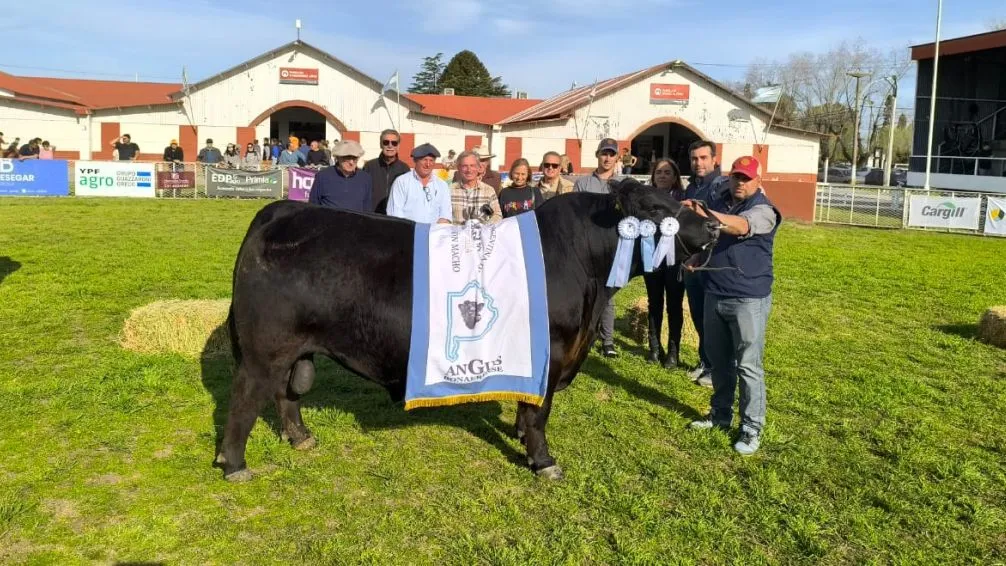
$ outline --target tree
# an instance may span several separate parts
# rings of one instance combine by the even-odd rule
[[[989,31],[993,31],[1006,30],[1006,19],[998,20],[991,19],[987,22],[986,26]]]
[[[468,50],[463,50],[455,55],[448,63],[442,72],[439,83],[439,88],[453,88],[456,95],[495,97],[510,97],[510,90],[502,81],[500,77],[492,77],[485,66],[474,53]]]
[[[407,92],[417,94],[435,94],[439,93],[438,82],[440,76],[444,68],[444,64],[442,61],[443,53],[437,53],[435,56],[425,57],[418,73],[413,78],[412,83]]]

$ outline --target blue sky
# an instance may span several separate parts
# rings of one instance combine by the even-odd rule
[[[179,82],[183,64],[195,82],[296,38],[293,20],[303,19],[302,38],[382,81],[398,68],[405,88],[424,56],[443,51],[447,57],[462,49],[471,49],[512,88],[529,91],[531,97],[546,97],[568,88],[573,81],[583,84],[675,59],[682,59],[719,80],[742,78],[746,64],[756,59],[781,60],[796,51],[825,51],[844,40],[858,41],[885,51],[931,41],[935,32],[936,0],[847,0],[812,9],[808,0],[768,0],[763,7],[747,0],[513,0],[507,3],[472,0],[438,0],[434,2],[291,2],[244,0],[226,3],[191,0],[117,2],[56,0],[44,4],[20,2],[4,4],[0,33],[9,55],[0,60],[0,69],[13,74],[123,79]],[[988,21],[1006,19],[1006,0],[948,0],[944,3],[943,38],[983,32]],[[899,106],[911,102],[914,72],[904,86]]]

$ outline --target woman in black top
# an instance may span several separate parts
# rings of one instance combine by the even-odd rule
[[[663,358],[663,366],[668,369],[677,368],[683,321],[683,310],[682,306],[685,290],[683,283],[679,279],[680,261],[669,267],[664,262],[651,273],[644,273],[648,302],[649,354],[648,361],[659,363],[663,354],[660,342],[665,296],[666,294],[669,337],[666,354]],[[662,158],[655,162],[650,180],[650,184],[655,190],[669,192],[674,199],[680,201],[684,199],[684,191],[679,170],[672,159]]]
[[[510,186],[501,190],[498,198],[503,217],[507,218],[523,212],[531,210],[540,206],[544,199],[540,188],[530,186],[531,169],[528,161],[522,157],[513,162],[509,175],[511,182]]]

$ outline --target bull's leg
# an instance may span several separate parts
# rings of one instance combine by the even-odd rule
[[[223,466],[225,477],[228,481],[245,481],[251,479],[252,473],[246,468],[245,455],[246,442],[264,401],[268,398],[269,389],[265,381],[269,378],[267,372],[252,368],[246,356],[239,367],[233,384],[228,417],[220,453],[217,457],[217,463]]]
[[[547,395],[541,407],[537,407],[531,404],[519,403],[518,410],[518,423],[524,422],[526,435],[525,440],[527,449],[528,459],[530,465],[537,475],[553,480],[561,480],[564,475],[561,467],[557,465],[549,453],[545,430],[551,409],[552,395]]]
[[[515,426],[515,435],[518,440],[523,444],[526,440],[526,433],[527,427],[524,421],[523,417],[525,413],[519,407],[516,413]]]
[[[296,450],[308,450],[316,446],[316,441],[310,431],[303,423],[300,411],[300,396],[292,390],[292,383],[285,391],[276,393],[276,408],[281,421],[282,431],[282,438],[289,441]]]

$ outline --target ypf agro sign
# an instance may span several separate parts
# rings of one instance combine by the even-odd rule
[[[1006,200],[999,200],[991,198],[987,198],[987,206],[984,233],[995,235],[1006,236]]]
[[[920,227],[965,229],[978,230],[979,224],[981,198],[942,197],[913,195],[910,201],[909,225]]]
[[[155,197],[154,177],[154,165],[147,163],[123,162],[77,161],[74,168],[75,182],[75,196],[132,197],[142,197],[151,198]]]
[[[282,193],[281,180],[282,172],[278,170],[253,172],[254,171],[229,170],[210,167],[207,171],[207,196],[214,197],[253,197],[280,198]]]
[[[288,199],[307,202],[311,191],[317,170],[305,168],[291,167],[287,168],[288,182]]]
[[[0,159],[0,196],[67,196],[69,192],[69,180],[67,161],[41,160],[34,159],[22,161],[15,159]]]

